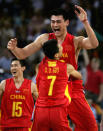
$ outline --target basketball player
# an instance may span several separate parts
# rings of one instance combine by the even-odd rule
[[[50,129],[53,131],[71,131],[71,130],[68,125],[67,114],[67,107],[70,102],[71,102],[71,98],[68,93],[68,100],[67,97],[65,95],[66,86],[67,84],[69,75],[72,75],[78,79],[81,79],[82,77],[80,73],[76,71],[72,65],[67,65],[63,60],[59,60],[62,54],[62,46],[58,44],[56,40],[53,39],[48,41],[43,44],[43,51],[46,56],[40,64],[39,69],[39,70],[36,81],[39,94],[39,96],[36,102],[36,106],[34,118],[34,123],[32,129],[32,131],[49,131]]]
[[[2,81],[0,85],[0,91],[1,109],[1,126],[3,127],[3,131],[29,131],[29,127],[30,129],[32,124],[31,122],[31,118],[34,104],[33,98],[33,96],[36,100],[38,96],[37,88],[36,90],[36,85],[30,80],[24,78],[23,76],[23,72],[25,69],[25,65],[24,67],[23,62],[15,58],[11,60],[11,72],[13,77]]]
[[[56,10],[52,12],[50,19],[51,19],[51,26],[53,33],[45,34],[40,35],[37,39],[25,47],[23,48],[18,48],[17,45],[17,39],[11,39],[8,43],[7,48],[10,49],[15,56],[20,59],[24,59],[37,51],[42,47],[43,43],[47,41],[49,39],[57,39],[59,45],[60,44],[61,44],[63,48],[63,52],[62,59],[64,59],[66,63],[69,63],[73,65],[75,69],[77,69],[77,65],[78,57],[79,53],[82,48],[89,49],[93,49],[97,47],[98,45],[98,41],[93,30],[90,25],[87,18],[87,13],[81,7],[76,5],[75,8],[77,8],[79,10],[79,14],[75,9],[75,12],[77,16],[80,20],[84,26],[87,34],[87,37],[81,36],[74,36],[68,33],[67,30],[67,26],[69,25],[68,14],[67,12],[61,9]],[[93,114],[90,108],[85,99],[85,97],[83,91],[82,81],[80,80],[76,80],[73,78],[71,78],[73,87],[72,92],[72,101],[68,109],[68,113],[71,119],[75,125],[75,131],[92,131],[98,131],[97,126],[97,124]]]

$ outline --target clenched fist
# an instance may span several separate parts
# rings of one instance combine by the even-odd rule
[[[12,51],[13,50],[17,47],[17,39],[15,38],[13,39],[12,39],[8,42],[7,47],[8,49]]]

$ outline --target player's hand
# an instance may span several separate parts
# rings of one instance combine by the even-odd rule
[[[79,6],[77,5],[75,5],[75,8],[77,8],[77,10],[75,10],[76,15],[77,15],[81,22],[83,22],[87,21],[87,14],[85,10]],[[78,9],[79,11],[80,12],[77,11]]]
[[[13,50],[17,47],[17,39],[15,38],[13,39],[12,39],[8,42],[7,47],[8,49],[12,51]]]

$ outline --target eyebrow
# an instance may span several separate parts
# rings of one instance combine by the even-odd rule
[[[52,22],[58,22],[63,20],[53,20],[51,19]]]

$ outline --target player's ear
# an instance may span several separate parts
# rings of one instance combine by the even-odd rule
[[[24,65],[22,68],[23,72],[26,68]]]
[[[70,19],[66,20],[66,26],[70,25],[69,24],[69,20]]]
[[[57,53],[53,56],[56,58],[58,58],[59,54]]]

